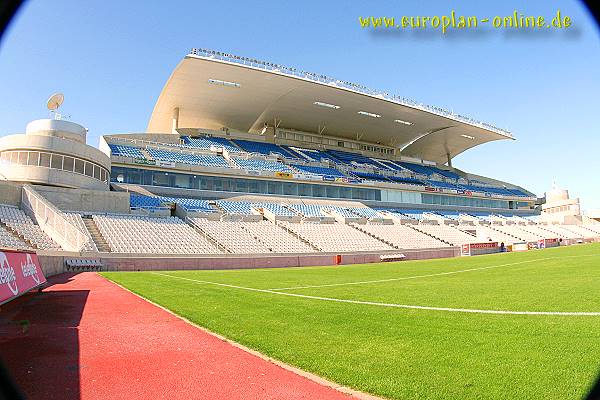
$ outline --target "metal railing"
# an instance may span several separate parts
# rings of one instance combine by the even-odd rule
[[[470,117],[457,114],[452,111],[435,106],[427,105],[408,98],[403,97],[372,89],[362,85],[329,77],[325,75],[304,71],[295,68],[235,55],[212,50],[199,48],[192,48],[189,54],[203,58],[223,61],[243,65],[262,70],[295,77],[300,78],[314,82],[345,89],[370,96],[379,98],[399,104],[431,113],[448,118],[474,126],[489,130],[507,137],[513,138],[512,133],[505,129],[499,128],[493,125],[476,120]]]
[[[49,202],[38,193],[29,185],[25,185],[22,190],[21,195],[21,206],[24,212],[35,221],[46,234],[47,234],[65,250],[78,252],[83,251],[90,239],[66,218],[65,214]]]

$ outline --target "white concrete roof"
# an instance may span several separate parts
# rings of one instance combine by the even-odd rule
[[[148,133],[162,133],[171,132],[174,108],[179,108],[179,128],[229,129],[246,132],[259,132],[267,124],[273,126],[276,120],[280,127],[309,132],[320,132],[327,135],[402,148],[402,155],[444,163],[448,153],[453,157],[470,148],[490,141],[513,138],[509,132],[428,106],[412,104],[397,98],[368,91],[360,86],[341,81],[332,81],[321,75],[296,73],[293,68],[278,68],[272,64],[207,55],[205,51],[193,51],[179,63],[166,83],[156,103],[147,128]],[[315,101],[339,107],[339,108],[315,105]],[[358,112],[374,113],[380,117],[364,115]],[[411,122],[409,126],[396,120]]]

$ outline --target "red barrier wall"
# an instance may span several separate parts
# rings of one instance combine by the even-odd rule
[[[32,253],[4,250],[0,250],[0,304],[3,304],[45,283],[46,279],[42,271],[37,255]]]

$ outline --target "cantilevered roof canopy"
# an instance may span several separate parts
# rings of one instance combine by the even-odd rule
[[[300,72],[294,69],[229,55],[201,50],[194,50],[177,65],[162,91],[151,116],[147,129],[149,133],[171,133],[174,113],[178,108],[178,128],[199,128],[219,130],[223,127],[244,132],[260,132],[267,125],[322,134],[399,148],[403,155],[444,163],[449,153],[451,158],[474,146],[491,141],[513,138],[509,132],[438,109],[371,91],[363,87],[317,75]]]

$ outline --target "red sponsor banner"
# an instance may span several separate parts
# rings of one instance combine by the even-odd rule
[[[3,304],[45,283],[46,279],[43,273],[36,253],[28,253],[9,251],[0,251],[0,304]]]
[[[498,247],[498,243],[496,242],[484,242],[480,243],[474,243],[470,244],[471,249],[479,249],[490,248],[494,248]]]

